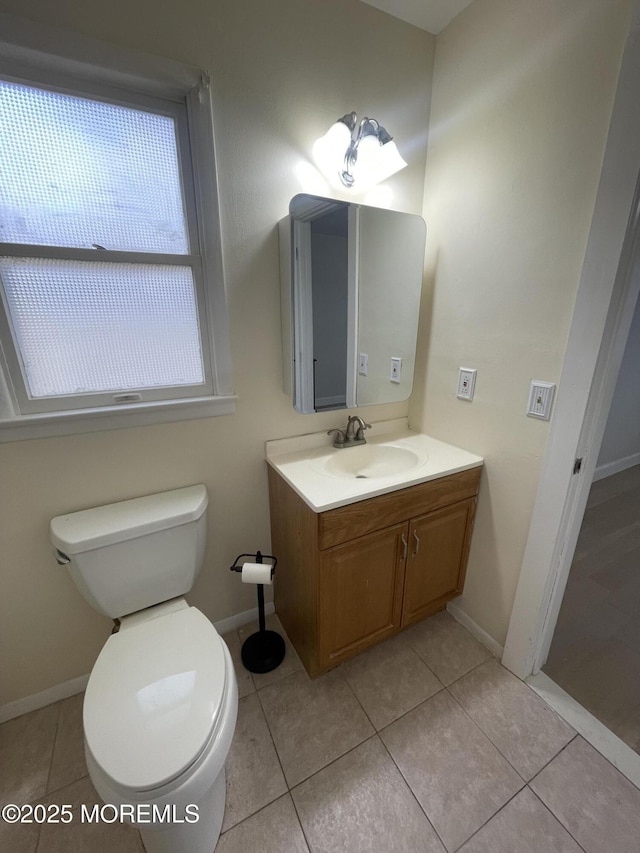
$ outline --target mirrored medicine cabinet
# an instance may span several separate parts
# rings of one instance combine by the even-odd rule
[[[307,413],[407,400],[412,389],[425,249],[426,226],[421,216],[302,194],[290,200],[289,215],[280,222],[284,372],[284,389],[291,395],[296,412]]]

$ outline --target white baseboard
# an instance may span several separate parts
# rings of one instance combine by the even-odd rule
[[[236,630],[244,625],[253,621],[257,620],[259,615],[257,607],[213,623],[218,633],[222,635],[231,631]],[[274,602],[265,602],[265,614],[268,615],[275,612]]]
[[[635,466],[640,465],[640,452],[632,455],[597,467],[594,473],[593,482],[613,475]]]
[[[39,709],[84,691],[88,682],[89,674],[85,674],[39,692],[0,706],[0,724],[14,718]],[[221,635],[237,629],[248,623],[258,619],[258,609],[257,607],[216,622],[214,626]],[[275,613],[274,602],[265,602],[265,615]]]
[[[89,677],[88,673],[49,688],[45,690],[4,705],[0,707],[0,723],[41,708],[82,692],[86,687]]]
[[[454,601],[450,601],[446,606],[447,611],[459,622],[477,639],[487,648],[500,660],[504,652],[504,648],[483,629]]]

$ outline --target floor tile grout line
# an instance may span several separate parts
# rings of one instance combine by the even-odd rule
[[[378,737],[385,751],[396,768],[403,781],[420,810],[431,827],[446,853],[451,853],[430,818],[425,809],[420,802],[409,781],[405,776],[383,739],[382,739],[378,733]]]
[[[46,794],[42,797],[37,799],[40,800],[45,799],[58,794],[86,779],[90,779],[88,771],[87,773],[77,779],[76,779],[71,782],[66,783],[56,790]]]
[[[504,753],[500,747],[494,740],[489,733],[485,732],[481,725],[472,715],[457,697],[446,688],[449,695],[458,705],[489,742],[499,753],[502,757],[523,781],[526,786],[533,778],[562,752],[577,735],[573,727],[570,727],[574,733],[570,739],[558,749],[530,779],[525,778],[508,757]],[[544,704],[549,707],[546,702]]]
[[[288,783],[273,736],[268,721],[266,713],[258,695],[258,690],[244,696],[240,701],[255,696],[267,729],[285,785],[286,791],[276,796],[268,802],[264,804],[241,820],[227,828],[221,835],[225,834],[233,828],[259,812],[276,801],[281,797],[290,793],[290,789]],[[225,812],[226,810],[226,798],[225,800]]]
[[[456,703],[470,720],[473,724],[488,741],[496,750],[499,754],[511,768],[522,782],[522,784],[514,794],[495,812],[488,818],[482,826],[489,822],[497,814],[501,811],[504,806],[524,790],[524,788],[528,787],[528,782],[521,775],[511,763],[503,754],[488,736],[481,728],[475,720],[471,717],[463,706],[459,702],[449,691],[448,686],[443,688],[447,693]],[[427,813],[418,801],[417,797],[413,791],[409,782],[403,774],[401,769],[395,760],[393,756],[386,746],[384,739],[380,738],[387,751],[398,770],[401,774],[405,782],[411,791],[412,794],[420,806],[423,812],[429,821],[429,822],[433,827],[433,825]],[[479,827],[478,829],[474,831],[473,835],[466,839],[456,850],[460,849],[469,839],[479,831],[483,827]],[[426,700],[420,705],[424,705],[437,695],[438,695],[443,691],[438,691],[438,693]],[[448,850],[442,839],[440,839],[444,846],[445,850]],[[384,728],[388,728],[393,725],[397,721],[393,721],[395,722]],[[556,757],[560,753],[556,753],[551,760]],[[454,851],[448,851],[448,853],[454,853]],[[563,749],[568,745],[567,743]],[[561,748],[560,752],[563,750]],[[438,835],[439,839],[441,837]]]
[[[308,837],[306,832],[296,804],[292,794],[291,790],[288,792],[301,830],[306,844],[308,849],[309,853],[313,853],[311,843]]]
[[[294,675],[295,675],[302,671],[306,672],[301,662],[300,667],[285,674],[266,683],[259,686],[255,685],[255,682],[253,682],[255,686],[253,692],[257,693],[275,685]]]
[[[369,718],[356,696],[355,698],[368,720],[372,729],[372,733],[362,740],[308,776],[291,786],[284,771],[284,770],[271,728],[269,724],[267,715],[259,695],[260,690],[256,690],[259,700],[261,709],[267,725],[285,781],[285,782],[290,793],[296,787],[314,776],[335,762],[378,734],[377,730]],[[352,693],[354,692],[342,673],[340,673],[340,677],[347,685]],[[299,670],[284,677],[280,682],[298,674],[300,670]],[[331,672],[338,672],[337,667]],[[266,684],[264,688],[272,686]]]
[[[34,849],[34,853],[38,853],[40,847],[42,832],[42,825],[39,825],[35,848]]]
[[[62,711],[62,702],[65,700],[59,700],[57,703],[57,713],[55,730],[52,744],[51,753],[45,786],[45,796],[52,792],[49,791],[49,784],[51,777],[56,746],[60,726]]]
[[[500,660],[492,653],[487,649],[489,656],[482,661],[474,665],[464,673],[460,675],[444,686],[447,689],[456,683],[492,660],[496,662],[501,666],[503,666]]]
[[[378,732],[373,732],[372,734],[357,744],[351,747],[343,753],[332,760],[322,767],[316,770],[311,774],[298,782],[289,789],[290,794],[298,787],[306,783],[317,775],[333,765],[340,760],[365,744],[378,736]]]
[[[527,786],[533,795],[539,801],[543,808],[547,810],[553,817],[564,829],[575,842],[579,849],[585,853],[584,848],[578,841],[570,830],[560,818],[541,798],[528,784]]]
[[[219,834],[219,840],[237,828],[248,822],[249,820],[265,811],[268,808],[272,806],[281,799],[288,797],[291,801],[302,832],[310,852],[311,853],[311,849],[308,844],[305,833],[296,810],[291,793],[288,789],[287,791],[279,795],[274,799],[262,806],[254,812],[246,816]],[[215,847],[213,853],[215,853]]]
[[[49,782],[51,775],[59,726],[60,726],[61,708],[62,700],[60,700],[54,704],[58,705],[55,731],[53,736],[53,740],[51,754],[45,787],[44,797],[48,796]],[[35,853],[37,853],[40,846],[42,835],[42,824],[39,824],[35,849]]]
[[[290,793],[291,789],[282,762],[269,721],[269,720],[260,696],[260,690],[256,690],[256,695],[260,709],[266,724],[274,751],[288,792]]]
[[[516,774],[523,783],[523,785],[528,785],[527,781],[511,762],[504,754],[501,749],[497,746],[489,735],[484,731],[480,725],[471,715],[456,697],[446,688],[448,695],[452,699],[474,726],[503,759]]]
[[[401,714],[379,728],[378,728],[371,722],[376,734],[379,734],[386,729],[403,719],[408,715],[439,695],[447,688],[441,686],[439,689],[426,698],[421,700],[411,707],[401,713]]]
[[[399,716],[376,731],[377,734],[379,734],[391,726],[398,722],[442,693],[447,688],[443,686],[430,696],[420,702],[410,709],[404,712]]]
[[[580,734],[580,732],[576,732],[574,736],[554,758],[558,757],[569,745],[579,738],[585,741],[591,748],[595,750],[598,754],[615,772],[632,785],[634,789],[640,791],[640,787],[637,785],[630,779],[605,755],[595,746],[587,741],[585,737]],[[553,759],[552,759],[529,781],[531,781],[549,765]]]
[[[532,782],[556,759],[578,738],[581,737],[579,733],[575,732],[574,736],[550,759],[540,769],[527,783],[528,785]]]
[[[486,658],[478,663],[473,665],[471,668],[460,675],[447,684],[445,684],[441,677],[437,675],[437,673],[429,667],[427,660],[415,649],[413,649],[427,667],[431,670],[434,675],[440,682],[444,688],[447,688],[488,662],[489,660],[493,659],[499,662],[497,658],[487,649],[489,653],[489,657]]]
[[[408,709],[388,723],[378,729],[370,718],[366,710],[356,695],[347,678],[343,674],[343,677],[354,694],[365,714],[371,723],[376,734],[379,734],[387,728],[394,724],[422,706],[443,692],[443,690],[449,692],[449,685],[444,685],[438,676],[431,670],[430,671],[441,685],[439,689],[424,700],[422,700],[412,707],[413,708]],[[450,683],[453,684],[487,662],[486,660],[475,666],[466,673]],[[420,658],[421,661],[426,664],[424,660]],[[450,693],[450,695],[455,699]]]
[[[525,782],[525,785],[517,791],[499,808],[489,817],[484,822],[481,826],[480,826],[456,848],[448,853],[458,853],[458,851],[479,833],[493,820],[517,797],[528,787]]]
[[[347,684],[348,688],[358,704],[362,711],[365,715],[375,733],[377,734],[378,730],[376,726],[368,713],[366,709],[358,697],[355,691],[344,672],[341,672],[340,675],[344,682]],[[335,669],[338,671],[339,667]]]
[[[292,788],[289,791],[295,806],[295,800],[293,796],[294,789],[306,783],[316,776],[354,751],[370,741],[377,739],[397,770],[403,782],[422,813],[442,845],[446,853],[451,853],[446,846],[428,816],[418,799],[410,784],[395,761],[381,737],[379,732],[375,732],[370,737],[353,747],[298,783]]]
[[[486,820],[483,826],[491,820],[510,802],[528,786],[528,782],[515,767],[477,722],[455,696],[451,693],[447,686],[446,692],[480,733],[514,772],[522,784],[506,802]],[[475,835],[482,827],[480,827],[472,834]],[[472,835],[462,843],[466,843]]]

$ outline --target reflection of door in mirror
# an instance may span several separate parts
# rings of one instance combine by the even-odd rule
[[[301,196],[305,200],[300,203],[292,220],[293,289],[294,404],[297,411],[304,413],[355,406],[355,374],[348,366],[353,364],[355,344],[353,334],[349,334],[355,315],[355,277],[354,252],[355,240],[349,240],[349,231],[356,223],[348,204]]]
[[[346,206],[342,206],[311,221],[311,260],[313,324],[314,411],[347,407],[347,344],[348,328],[347,324],[348,304],[348,214]]]

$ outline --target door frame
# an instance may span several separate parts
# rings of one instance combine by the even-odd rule
[[[315,411],[313,352],[313,302],[311,252],[311,222],[294,219],[292,228],[294,268],[293,281],[294,330],[293,337],[293,357],[296,368],[294,372],[294,399],[297,410],[304,413],[311,413]]]
[[[502,660],[504,665],[522,679],[536,673],[543,664],[551,642],[578,537],[602,439],[640,285],[640,193],[638,187],[640,165],[640,0],[636,0],[622,61],[590,231],[552,421]],[[579,472],[573,473],[576,459],[583,460]]]

